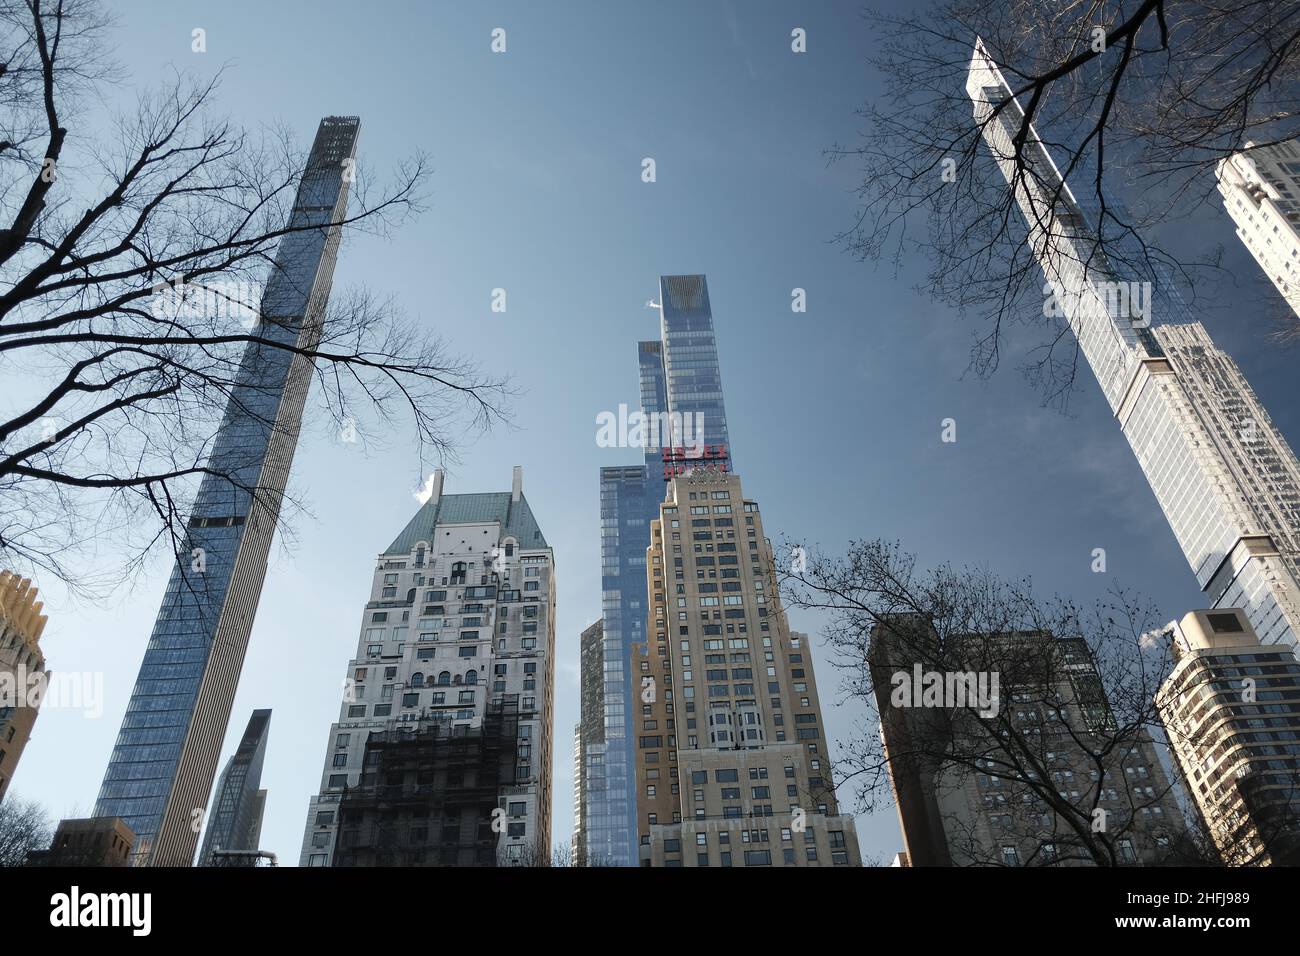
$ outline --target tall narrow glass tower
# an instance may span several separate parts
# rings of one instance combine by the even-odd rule
[[[723,468],[730,467],[730,449],[716,343],[706,279],[703,275],[660,276],[661,339],[637,343],[641,407],[643,415],[664,414],[701,423],[700,432],[684,447],[646,446],[643,465],[602,467],[600,473],[602,596],[603,738],[587,733],[581,742],[587,791],[583,796],[582,857],[589,865],[636,866],[638,858],[633,723],[641,707],[632,676],[630,649],[647,641],[646,551],[650,544],[650,522],[658,519],[668,480],[686,469],[697,452]],[[588,715],[583,714],[583,727],[593,726]]]
[[[313,361],[297,352],[262,342],[249,343],[209,458],[211,472],[203,478],[187,528],[187,554],[174,567],[95,807],[95,816],[122,817],[137,835],[133,864],[190,866],[199,836],[195,823],[203,819],[265,575],[268,555],[313,373]],[[347,201],[359,124],[356,117],[328,117],[321,121],[295,200],[289,231],[280,241],[261,304],[258,337],[309,350],[319,343]]]
[[[266,794],[260,784],[269,734],[271,709],[253,710],[241,741],[222,774],[216,790],[199,858],[199,866],[214,866],[214,854],[220,851],[258,851]]]
[[[1207,607],[1242,607],[1263,643],[1295,645],[1300,629],[1300,463],[1231,359],[1216,347],[1203,327],[1193,319],[1175,286],[1156,270],[1150,275],[1124,274],[1142,255],[1107,256],[1099,241],[1100,215],[1093,202],[1075,196],[1031,126],[1024,148],[1029,174],[1016,170],[1012,143],[1025,115],[1000,71],[977,41],[966,84],[982,134],[1009,183],[1027,224],[1029,245],[1038,262],[1205,595]],[[1110,293],[1137,281],[1151,282],[1147,308],[1132,309],[1132,299]]]

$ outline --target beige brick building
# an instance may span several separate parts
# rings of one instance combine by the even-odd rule
[[[840,816],[835,796],[823,719],[806,635],[791,632],[779,602],[771,547],[764,534],[758,504],[745,499],[738,476],[706,465],[673,479],[652,530],[647,562],[648,596],[647,644],[633,646],[636,765],[640,861],[643,866],[859,866],[861,862],[852,816]]]
[[[30,737],[39,708],[39,697],[28,705],[27,697],[34,678],[42,689],[48,676],[39,642],[48,617],[41,613],[43,604],[36,600],[38,592],[29,579],[19,577],[8,571],[0,571],[0,800],[5,795],[17,764]]]

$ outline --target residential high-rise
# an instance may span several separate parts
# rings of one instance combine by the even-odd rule
[[[99,795],[94,815],[122,817],[138,837],[132,854],[136,865],[191,865],[198,838],[191,821],[205,813],[267,566],[267,560],[312,378],[313,361],[299,352],[254,341],[248,345],[187,528],[188,553],[175,564]],[[348,165],[354,157],[360,121],[354,117],[328,117],[320,123],[289,221],[294,230],[281,239],[260,305],[259,337],[308,351],[319,342],[348,198]]]
[[[548,865],[550,860],[555,588],[553,555],[522,492],[522,469],[516,468],[511,492],[444,495],[442,470],[435,473],[430,497],[377,560],[370,596],[362,615],[356,655],[348,666],[339,718],[331,727],[319,794],[311,798],[300,860],[304,866],[460,865]]]
[[[44,657],[39,644],[48,617],[41,613],[44,604],[37,600],[38,592],[29,579],[21,578],[6,570],[0,572],[0,800],[4,797],[23,751],[30,737],[40,707],[40,687],[48,678]],[[36,689],[35,701],[28,701],[28,694]]]
[[[807,635],[791,632],[779,599],[772,552],[757,503],[744,497],[739,478],[715,465],[698,464],[669,481],[668,494],[652,527],[647,566],[647,589],[650,596],[646,644],[632,648],[636,716],[639,855],[642,866],[856,866],[861,864],[853,817],[839,813]]]
[[[205,832],[198,865],[211,867],[215,851],[258,851],[266,791],[259,788],[268,739],[271,709],[260,709],[253,712],[235,753],[230,759],[220,778]]]
[[[880,734],[904,843],[902,857],[906,866],[1089,866],[1097,860],[1077,831],[1102,832],[1118,865],[1148,865],[1169,862],[1180,847],[1185,829],[1178,802],[1149,735],[1142,728],[1130,729],[1116,721],[1091,652],[1085,640],[1032,632],[950,635],[942,642],[928,621],[918,615],[900,614],[875,625],[866,652],[880,720]]]
[[[1300,865],[1300,663],[1289,653],[1261,643],[1241,609],[1222,608],[1188,613],[1170,633],[1176,665],[1156,696],[1160,714],[1179,774],[1224,862],[1229,865]]]
[[[1216,168],[1218,188],[1223,197],[1226,210],[1237,226],[1236,233],[1293,310],[1300,314],[1300,142],[1293,141],[1257,147],[1248,141],[1245,149],[1219,162]]]
[[[645,556],[650,522],[658,517],[658,504],[664,499],[660,483],[702,458],[726,467],[730,461],[730,445],[706,278],[702,275],[660,276],[660,339],[638,342],[638,364],[641,414],[654,423],[643,450],[644,465],[600,468],[603,649],[600,740],[583,739],[587,791],[582,802],[585,816],[583,858],[603,865],[634,866],[638,858],[635,785],[633,780],[632,713],[629,698],[629,648],[644,641],[646,609]],[[597,724],[584,712],[583,727],[594,728]]]
[[[1211,607],[1242,607],[1263,642],[1295,645],[1300,628],[1300,463],[1230,358],[1215,347],[1200,323],[1150,325],[1151,318],[1191,320],[1174,284],[1154,267],[1147,276],[1123,274],[1145,261],[1139,252],[1114,259],[1115,252],[1132,246],[1134,239],[1108,241],[1109,256],[1098,239],[1099,211],[1072,192],[1031,126],[1023,148],[1030,175],[1017,175],[1012,155],[1023,114],[1001,73],[978,42],[966,84],[984,137],[1009,183],[1027,224],[1029,245],[1159,503]]]

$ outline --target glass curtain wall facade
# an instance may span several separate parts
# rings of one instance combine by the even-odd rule
[[[204,814],[264,578],[269,551],[313,373],[312,362],[300,354],[262,342],[249,343],[208,461],[187,530],[188,553],[178,555],[95,807],[95,816],[121,817],[138,836],[133,851],[134,865],[191,865],[198,838],[191,821]],[[356,117],[327,117],[320,124],[291,214],[290,231],[280,241],[261,303],[258,336],[278,343],[310,349],[319,343],[349,191],[344,172],[354,155],[360,122]]]
[[[271,709],[260,709],[253,712],[236,752],[231,758],[218,783],[213,811],[210,817],[199,858],[199,866],[212,866],[212,854],[217,850],[258,851],[265,792],[260,790],[260,782],[269,733]]]
[[[1263,642],[1295,645],[1300,623],[1300,463],[1230,358],[1213,344],[1161,267],[1142,270],[1146,258],[1133,248],[1136,239],[1098,241],[1103,222],[1095,201],[1078,197],[1067,184],[1031,126],[1026,142],[1023,170],[1017,170],[1011,145],[1024,116],[1001,73],[978,42],[966,84],[977,121],[1026,221],[1030,247],[1162,509],[1210,607],[1242,607]],[[1150,282],[1146,310],[1112,292],[1136,282]]]
[[[583,857],[593,865],[636,866],[638,857],[637,821],[632,723],[637,691],[631,675],[631,647],[646,642],[646,551],[650,544],[650,522],[658,519],[667,481],[675,470],[687,466],[657,442],[646,442],[643,466],[603,467],[600,472],[603,642],[603,739],[597,741],[584,734],[582,744],[586,790],[582,804]],[[639,389],[642,415],[667,415],[678,421],[699,415],[703,434],[684,436],[704,445],[715,464],[729,461],[730,450],[715,336],[705,275],[660,276],[660,339],[638,342]],[[585,713],[582,726],[590,725]]]
[[[661,276],[660,289],[662,312],[661,333],[666,402],[669,414],[698,415],[703,424],[703,445],[729,451],[729,439],[717,349],[706,278],[702,275]]]

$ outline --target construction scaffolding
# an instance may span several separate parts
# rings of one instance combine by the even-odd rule
[[[478,728],[434,719],[391,723],[385,731],[371,734],[367,740],[361,785],[345,791],[340,802],[338,842],[333,856],[334,867],[400,866],[496,866],[499,833],[492,826],[502,795],[514,787],[518,749],[519,711],[517,698],[491,703]]]

